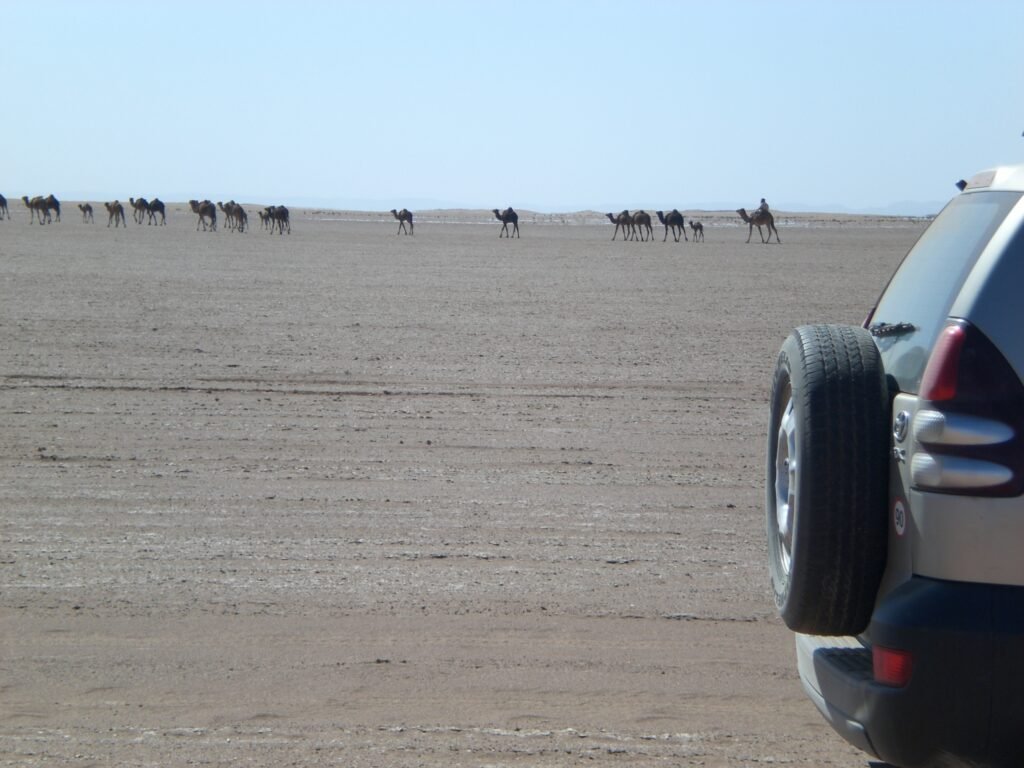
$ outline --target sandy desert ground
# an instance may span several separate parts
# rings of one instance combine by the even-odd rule
[[[291,235],[195,231],[195,216],[171,205],[167,227],[84,225],[68,203],[61,223],[40,228],[16,201],[0,228],[0,766],[748,766],[761,765],[866,767],[870,761],[832,733],[799,687],[790,635],[775,617],[767,586],[762,500],[767,388],[776,353],[790,327],[810,321],[860,322],[896,264],[925,226],[919,221],[779,214],[781,245],[762,246],[729,214],[704,214],[706,242],[622,243],[600,215],[522,216],[520,240],[504,240],[488,213],[439,211],[417,217],[415,237],[396,236],[391,215],[293,210]]]

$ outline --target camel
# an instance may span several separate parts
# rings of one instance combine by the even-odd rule
[[[659,222],[665,226],[665,236],[662,241],[666,242],[670,227],[671,228],[675,243],[679,241],[679,234],[680,232],[685,240],[689,240],[686,235],[684,217],[677,209],[674,209],[667,214],[661,211],[656,212]]]
[[[704,242],[704,229],[701,222],[695,222],[691,219],[689,223],[694,235],[694,242],[700,241]]]
[[[264,210],[258,211],[260,219],[262,228],[267,229],[270,223],[270,215]]]
[[[60,209],[59,202],[52,194],[47,197],[35,196],[30,200],[26,195],[21,198],[30,211],[30,224],[37,220],[40,225],[51,223],[52,219],[50,212],[51,209],[56,210],[57,214],[57,220],[60,221]]]
[[[615,216],[611,213],[606,213],[606,215],[611,222],[615,224],[615,229],[612,240],[614,241],[620,229],[622,230],[624,237],[624,242],[627,238],[627,233],[632,227],[632,219],[628,210],[624,210]]]
[[[196,200],[190,200],[189,205],[192,211],[197,214],[198,218],[196,230],[197,232],[202,224],[203,231],[216,231],[216,208],[211,201],[207,200],[200,202]],[[208,228],[206,221],[207,217],[211,220]]]
[[[51,209],[56,212],[58,223],[60,220],[60,202],[51,194],[44,198],[40,196],[33,197],[30,201],[26,196],[22,198],[25,203],[36,216],[39,224],[47,224],[52,222]]]
[[[94,222],[93,208],[89,202],[84,204],[79,204],[78,207],[81,210],[83,222]]]
[[[5,217],[9,219],[10,217],[7,199],[0,193],[0,220],[4,219]]]
[[[133,219],[137,224],[141,224],[146,217],[149,211],[149,205],[145,198],[135,199],[130,197],[129,200],[130,205],[133,209]]]
[[[270,222],[270,234],[274,232],[276,226],[279,234],[283,234],[286,227],[290,235],[290,214],[288,208],[284,206],[269,206],[265,208],[266,215]]]
[[[61,218],[60,203],[54,195],[50,194],[46,199],[47,206],[49,211],[50,209],[55,210],[56,214],[57,221],[60,222]]]
[[[396,234],[398,234],[405,231],[405,224],[408,223],[409,227],[406,234],[413,235],[413,213],[404,208],[400,212],[393,209],[390,211],[399,222],[399,228]]]
[[[634,213],[632,217],[633,237],[635,240],[638,229],[641,241],[646,241],[648,236],[653,242],[653,232],[650,215],[641,210]],[[643,229],[646,228],[646,237]]]
[[[165,204],[157,198],[155,198],[149,203],[148,210],[149,217],[148,224],[154,224],[156,219],[156,214],[159,213],[161,217],[160,225],[166,225],[166,217]]]
[[[123,205],[116,199],[113,203],[108,202],[104,204],[108,212],[108,229],[113,221],[115,228],[121,226],[122,224],[126,227],[125,215]]]
[[[771,213],[767,211],[758,212],[757,210],[751,218],[744,207],[736,211],[740,216],[749,225],[748,240],[745,242],[749,243],[752,235],[752,231],[755,226],[758,228],[763,243],[770,242],[771,234],[774,230],[777,242],[781,243],[778,233],[774,223],[774,219]],[[762,226],[767,226],[768,230],[768,238],[766,242],[762,229]]]
[[[491,209],[497,219],[504,224],[499,234],[499,238],[503,236],[512,237],[508,229],[509,222],[513,225],[513,231],[516,237],[519,238],[518,214],[510,207],[503,211],[495,209]]]
[[[230,199],[227,203],[218,202],[217,206],[225,215],[225,220],[229,229],[244,232],[247,222],[247,215],[241,205]]]
[[[56,212],[56,218],[59,223],[61,219],[60,203],[54,195],[50,194],[46,198],[42,198],[42,210],[44,210],[46,215],[46,223],[51,223],[51,218],[50,211],[52,210]]]
[[[38,216],[39,224],[43,224],[41,211],[43,198],[38,196],[34,197],[30,200],[27,196],[22,196],[22,199],[25,205],[30,211],[30,224],[34,222]]]

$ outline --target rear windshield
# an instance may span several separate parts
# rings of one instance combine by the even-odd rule
[[[913,331],[876,336],[887,374],[895,378],[900,391],[917,394],[927,358],[946,320],[958,290],[992,235],[1021,196],[1020,192],[981,192],[961,195],[953,199],[931,224],[905,258],[882,295],[872,316],[872,328],[882,323],[892,326],[914,327]]]

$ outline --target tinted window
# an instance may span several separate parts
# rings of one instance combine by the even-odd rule
[[[872,317],[872,323],[911,324],[916,328],[913,332],[876,337],[887,373],[895,378],[901,391],[916,394],[929,353],[948,316],[950,308],[963,281],[997,228],[1021,196],[1019,192],[983,192],[960,195],[947,205],[907,255],[885,290]]]

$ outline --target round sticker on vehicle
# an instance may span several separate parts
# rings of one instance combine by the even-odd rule
[[[902,500],[897,500],[895,503],[893,513],[893,521],[896,534],[901,537],[904,535],[906,528],[906,512],[904,504]]]

